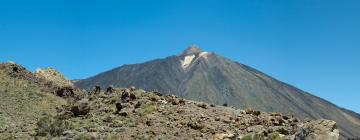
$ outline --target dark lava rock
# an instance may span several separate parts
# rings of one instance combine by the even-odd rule
[[[89,113],[90,111],[89,101],[87,99],[83,99],[77,102],[71,107],[71,111],[74,115],[75,116],[85,115]]]
[[[197,104],[198,107],[205,109],[207,109],[209,107],[205,104]]]
[[[97,85],[96,87],[95,85],[95,89],[94,94],[100,94],[101,90],[101,87]]]
[[[162,94],[160,92],[156,91],[153,92],[153,93],[158,96],[162,96]]]
[[[115,105],[118,113],[119,112],[120,112],[123,108],[122,104],[120,102],[116,102]]]
[[[136,95],[132,93],[130,95],[130,100],[136,100]]]
[[[107,94],[110,94],[114,92],[114,88],[111,86],[109,86],[106,91]]]
[[[72,87],[60,87],[62,88],[57,88],[55,91],[56,95],[60,97],[73,97],[74,95],[74,91]]]
[[[124,116],[124,117],[128,115],[128,113],[126,112],[122,112],[118,113],[120,116]]]
[[[253,111],[253,113],[251,114],[258,116],[262,113],[259,111]]]

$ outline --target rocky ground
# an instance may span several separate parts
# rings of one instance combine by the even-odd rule
[[[10,127],[0,129],[0,139],[69,139],[80,140],[87,139],[91,140],[104,139],[165,139],[212,139],[216,140],[229,139],[254,140],[271,140],[294,139],[298,140],[307,139],[311,140],[324,139],[331,140],[339,139],[339,134],[334,121],[324,120],[302,121],[290,115],[285,115],[278,113],[270,113],[262,112],[250,109],[241,110],[223,106],[218,106],[179,98],[173,95],[164,95],[155,91],[146,91],[132,87],[121,89],[109,87],[103,90],[96,86],[93,90],[88,92],[69,86],[60,87],[55,84],[48,83],[46,78],[39,79],[31,73],[14,64],[2,64],[0,72],[11,74],[12,80],[20,79],[28,81],[34,86],[47,88],[42,89],[41,95],[46,94],[52,95],[51,99],[58,98],[65,101],[58,104],[43,103],[51,105],[45,107],[56,110],[52,113],[47,113],[45,109],[33,119],[27,118],[23,116],[20,120],[24,122],[29,122],[27,129],[21,129],[23,125],[13,125],[10,130]],[[5,109],[0,108],[0,114],[11,108],[8,106],[4,106]],[[10,88],[21,88],[24,84],[19,84]],[[26,110],[30,112],[37,107],[32,106]],[[32,94],[25,91],[29,89],[25,88],[21,93]],[[2,90],[0,96],[9,92]],[[7,117],[9,121],[15,121],[12,117]],[[16,100],[8,104],[17,104]],[[32,101],[27,99],[21,102]],[[6,83],[0,82],[1,85]]]
[[[34,136],[61,139],[200,139],[242,139],[246,140],[253,139],[259,140],[264,139],[278,140],[285,139],[338,139],[339,135],[335,121],[325,120],[321,120],[302,122],[292,116],[288,116],[277,113],[269,113],[261,112],[249,109],[243,110],[238,110],[227,107],[210,105],[205,103],[181,99],[173,95],[167,96],[163,96],[157,92],[147,92],[143,90],[134,88],[126,89],[114,89],[110,87],[106,92],[101,92],[98,87],[87,96],[80,100],[76,101],[70,105],[59,108],[59,112],[57,116],[52,116],[40,120]],[[58,128],[50,128],[56,126],[61,126]]]

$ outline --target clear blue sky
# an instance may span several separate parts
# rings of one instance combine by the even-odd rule
[[[212,51],[229,58],[251,66],[264,72],[278,79],[296,86],[304,90],[326,99],[340,106],[360,112],[360,11],[360,0],[354,0],[220,0],[150,0],[146,1],[136,0],[116,0],[112,1],[100,0],[96,1],[88,0],[79,1],[73,0],[1,0],[0,5],[0,61],[12,60],[32,70],[38,67],[52,66],[64,73],[67,77],[72,79],[89,77],[103,71],[125,64],[138,63],[179,53],[190,44],[196,44],[205,50]]]

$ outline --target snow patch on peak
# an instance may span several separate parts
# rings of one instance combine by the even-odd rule
[[[199,54],[199,58],[202,57],[206,59],[207,59],[210,53],[208,52],[202,52]]]
[[[185,55],[184,60],[180,60],[182,67],[184,70],[190,66],[193,61],[195,57],[195,55],[188,55],[190,56],[186,56]]]
[[[195,61],[196,61],[201,58],[205,58],[203,59],[207,60],[210,53],[208,52],[201,52],[198,54],[196,54],[183,56],[183,58],[184,59],[180,60],[182,68],[185,70]]]

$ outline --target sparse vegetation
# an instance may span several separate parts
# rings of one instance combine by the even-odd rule
[[[58,136],[62,135],[64,131],[71,129],[72,129],[72,124],[68,121],[56,119],[55,120],[53,116],[48,116],[41,118],[37,123],[37,128],[35,129],[37,137],[38,136],[49,136],[47,135],[54,136]]]
[[[252,135],[248,135],[244,136],[241,140],[253,140],[252,137]]]
[[[156,110],[157,106],[156,104],[152,103],[148,104],[141,104],[140,109],[139,107],[138,111],[141,116],[143,116]]]
[[[37,120],[42,117],[45,113],[47,114],[56,115],[56,108],[67,103],[68,102],[64,99],[56,96],[51,93],[47,92],[45,88],[30,81],[15,77],[17,75],[10,75],[8,71],[13,69],[6,68],[12,66],[21,67],[14,64],[6,64],[2,63],[4,64],[0,64],[0,127],[0,133],[8,133],[6,134],[0,134],[0,139],[9,139],[7,137],[16,137],[22,139],[28,139],[27,137],[17,136],[16,132],[21,131],[29,131],[35,128]],[[17,71],[22,72],[20,68],[18,68]],[[25,73],[26,76],[29,73]]]
[[[281,138],[279,133],[278,132],[274,132],[267,135],[270,135],[268,136],[270,140],[283,140],[285,139]]]

